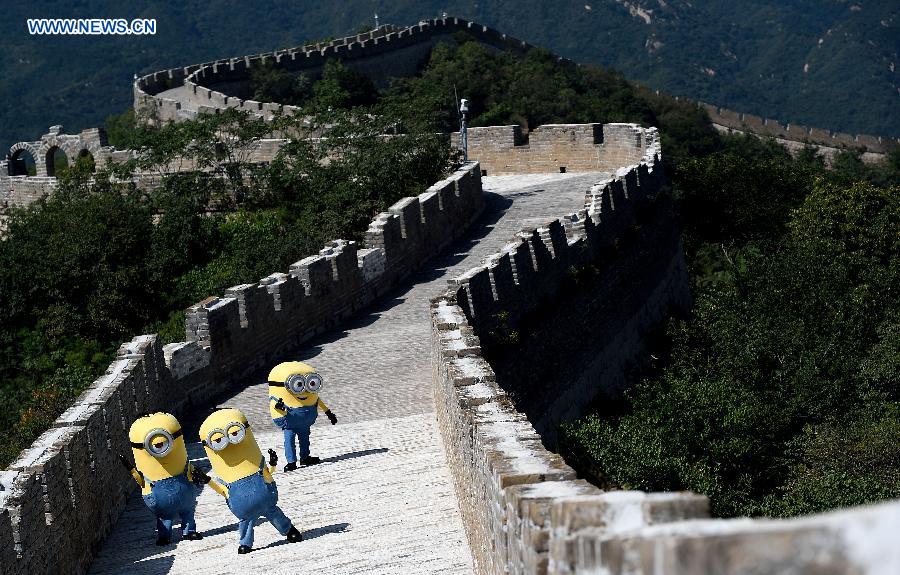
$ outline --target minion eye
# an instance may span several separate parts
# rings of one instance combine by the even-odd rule
[[[222,449],[227,446],[228,440],[225,434],[219,431],[210,434],[208,443],[212,449],[217,451]]]
[[[145,450],[154,457],[160,458],[165,456],[171,451],[174,440],[172,434],[165,430],[161,429],[156,429],[149,432],[145,438],[144,445]]]
[[[323,381],[320,375],[314,373],[309,375],[306,382],[308,390],[313,393],[318,393],[321,389],[323,385]]]
[[[305,381],[304,377],[300,374],[296,374],[289,377],[286,382],[286,386],[288,390],[294,393],[301,393],[304,391]]]
[[[228,427],[227,434],[227,439],[228,443],[237,444],[244,440],[245,434],[245,427],[239,424],[234,424]]]

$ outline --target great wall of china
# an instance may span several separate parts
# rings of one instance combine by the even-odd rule
[[[210,573],[296,570],[295,560],[311,571],[391,573],[411,572],[675,574],[712,573],[900,573],[900,552],[893,540],[900,529],[900,501],[790,520],[709,519],[707,498],[689,493],[604,492],[583,480],[551,449],[557,422],[580,414],[599,389],[619,389],[626,363],[641,351],[643,335],[672,308],[689,305],[683,257],[664,184],[657,130],[628,124],[546,125],[532,132],[526,144],[513,126],[469,129],[470,162],[417,197],[405,198],[371,221],[364,247],[340,240],[257,283],[236,286],[187,309],[186,341],[162,346],[156,335],[141,335],[122,345],[116,361],[0,478],[0,573]],[[201,493],[197,515],[207,538],[160,551],[151,548],[152,520],[115,455],[127,451],[127,429],[135,413],[160,408],[184,418],[222,400],[247,412],[261,442],[279,442],[269,427],[261,381],[270,365],[283,357],[311,361],[330,383],[325,397],[342,422],[332,429],[315,426],[314,439],[327,463],[292,474],[277,474],[285,509],[311,528],[300,547],[271,544],[238,561],[233,552],[233,517],[207,488]],[[596,346],[577,360],[584,370],[552,393],[531,389],[537,408],[521,408],[512,398],[517,391],[497,384],[502,366],[490,364],[481,345],[501,320],[515,324],[549,302],[566,321],[565,334],[554,323],[528,351],[533,362],[585,338]],[[404,29],[387,28],[320,46],[262,56],[317,66],[328,56],[384,63],[396,52],[412,63],[443,35],[462,28],[485,36],[489,45],[527,50],[527,45],[480,26],[450,18]],[[136,81],[136,103],[152,101],[169,120],[222,105],[274,112],[268,105],[211,92],[254,56],[159,72]],[[87,141],[94,159],[117,154],[91,132],[65,138],[58,133],[33,149],[36,161],[56,146],[75,159]],[[598,290],[587,299],[556,297],[570,270],[588,264],[599,268]],[[192,97],[178,98],[190,79]],[[202,466],[202,451],[188,450]]]

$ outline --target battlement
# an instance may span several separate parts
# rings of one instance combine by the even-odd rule
[[[280,104],[254,101],[246,89],[253,68],[269,65],[294,73],[302,72],[314,77],[318,76],[327,60],[340,59],[346,66],[365,72],[378,86],[386,86],[390,77],[413,75],[439,41],[451,39],[454,32],[464,31],[482,43],[497,49],[524,53],[533,47],[525,42],[484,26],[459,18],[443,18],[423,21],[409,27],[382,26],[369,32],[312,45],[307,45],[254,55],[222,59],[207,63],[155,72],[137,79],[133,85],[135,108],[147,106],[155,110],[162,120],[178,120],[194,117],[199,113],[232,107],[269,117],[277,111],[296,112],[299,108]],[[175,98],[159,95],[179,87],[183,88]]]
[[[781,123],[776,120],[736,111],[705,103],[698,103],[708,113],[714,125],[729,131],[748,131],[758,135],[769,136],[789,142],[807,143],[837,150],[844,148],[864,148],[866,152],[880,156],[900,147],[900,139],[860,134],[853,135],[824,129],[788,123]]]
[[[635,164],[641,160],[645,150],[652,147],[659,152],[659,137],[655,128],[646,130],[639,129],[633,124],[594,124],[549,124],[540,126],[533,130],[525,138],[519,126],[497,126],[469,128],[467,132],[469,157],[481,163],[483,174],[494,175],[522,173],[581,172],[605,171],[613,172],[622,166]],[[451,144],[462,147],[459,132],[451,134]]]
[[[318,76],[326,60],[339,59],[347,65],[365,73],[379,86],[385,86],[390,76],[412,76],[427,58],[432,47],[442,40],[449,40],[456,31],[465,32],[481,43],[492,48],[522,54],[532,49],[532,45],[488,27],[459,18],[445,18],[423,21],[408,27],[383,26],[373,31],[326,42],[253,55],[221,59],[205,63],[155,72],[137,79],[134,84],[134,107],[150,106],[162,120],[180,120],[194,117],[198,114],[233,107],[270,117],[275,111],[296,112],[298,108],[277,103],[256,102],[247,91],[247,82],[254,67],[270,65],[292,72]],[[709,114],[714,124],[721,129],[750,131],[757,134],[776,137],[784,143],[809,143],[820,146],[828,159],[840,149],[862,147],[866,148],[865,161],[876,161],[900,144],[900,140],[863,134],[853,135],[794,124],[783,124],[774,120],[698,102]],[[168,91],[179,87],[183,88],[177,95]],[[477,136],[470,129],[470,145]],[[502,173],[489,167],[489,174]]]
[[[181,416],[189,406],[204,405],[261,366],[271,364],[280,353],[333,326],[384,293],[464,231],[484,208],[478,163],[470,162],[417,197],[404,198],[371,222],[364,249],[358,250],[355,242],[335,239],[316,255],[299,260],[285,273],[275,273],[254,284],[234,285],[221,297],[212,296],[188,308],[186,316],[186,341],[162,346],[156,335],[140,335],[120,346],[117,359],[44,434],[39,437],[0,477],[0,573],[14,575],[47,572],[82,573],[91,560],[91,553],[116,521],[134,484],[115,456],[130,451],[126,432],[138,414],[159,409]]]

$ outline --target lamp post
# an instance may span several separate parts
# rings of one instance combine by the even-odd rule
[[[467,132],[466,117],[468,110],[468,100],[464,98],[460,100],[460,109],[459,107],[461,122],[460,134],[461,136],[461,144],[464,155],[464,161],[468,162],[467,139]]]

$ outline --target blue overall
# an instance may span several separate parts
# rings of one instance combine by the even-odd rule
[[[194,517],[197,493],[187,476],[189,462],[181,474],[153,482],[147,480],[151,487],[151,492],[143,496],[144,502],[157,519],[158,538],[170,541],[172,537],[172,525],[175,518],[179,516],[181,520],[183,536],[197,531]]]
[[[220,479],[215,479],[221,484],[228,488],[228,496],[227,501],[229,508],[240,521],[238,527],[240,539],[239,545],[252,547],[254,535],[253,533],[255,520],[262,516],[266,517],[270,522],[282,535],[287,535],[293,524],[277,505],[278,497],[277,488],[274,481],[270,483],[266,483],[263,473],[265,466],[265,457],[261,461],[259,470],[255,473],[228,484]]]
[[[300,453],[300,461],[305,460],[310,454],[309,440],[311,427],[314,423],[318,414],[317,403],[311,406],[294,408],[285,406],[287,411],[284,416],[272,419],[274,423],[283,430],[284,439],[285,455],[288,463],[293,463],[297,461],[297,456],[295,450],[295,438],[299,439]],[[270,397],[270,399],[277,401],[278,398]]]

